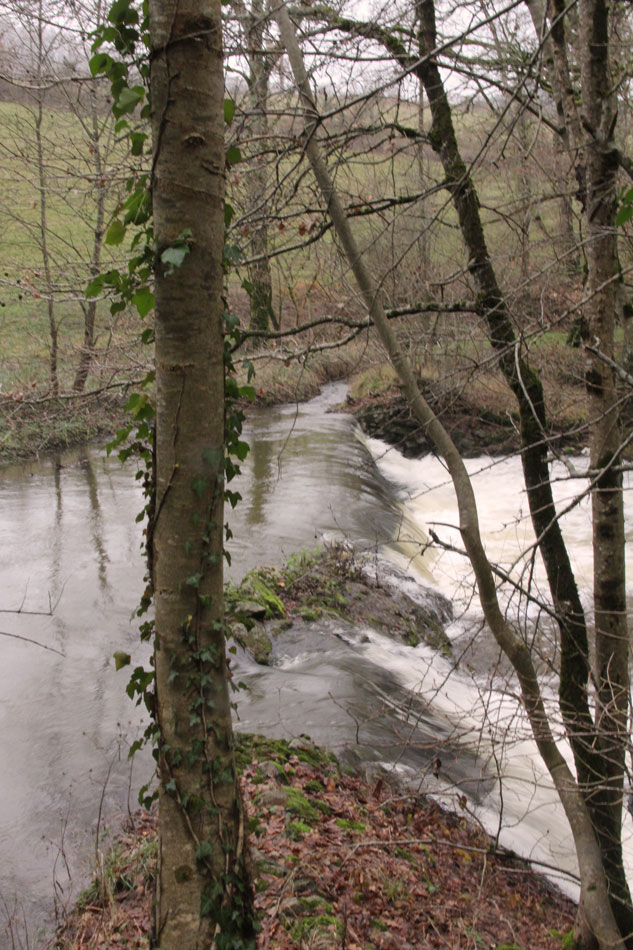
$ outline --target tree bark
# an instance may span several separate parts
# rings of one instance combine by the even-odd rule
[[[618,467],[621,455],[621,438],[618,397],[613,369],[589,350],[587,354],[586,383],[589,417],[592,423],[591,467],[599,473],[592,492],[594,574],[596,717],[599,743],[606,772],[592,794],[591,805],[607,871],[615,916],[629,948],[633,947],[633,908],[622,860],[621,831],[623,790],[629,715],[629,644],[625,582],[625,551],[622,476]],[[589,334],[605,355],[613,360],[617,284],[619,277],[615,220],[617,208],[617,160],[613,135],[617,116],[609,67],[609,25],[608,4],[602,0],[582,0],[579,11],[582,33],[582,60],[581,65],[583,112],[585,121],[587,301],[585,312]]]
[[[249,255],[252,260],[248,267],[250,286],[250,315],[249,330],[266,331],[272,326],[279,328],[272,302],[272,282],[268,249],[269,227],[267,216],[269,177],[268,165],[260,150],[268,135],[268,99],[270,74],[274,64],[274,55],[265,49],[264,33],[265,19],[264,0],[251,0],[251,8],[247,10],[242,0],[233,0],[233,5],[239,18],[245,38],[248,67],[248,131],[252,139],[254,154],[249,160],[249,168],[246,181],[248,213],[254,217],[249,236]]]
[[[156,256],[156,511],[153,536],[156,632],[156,712],[159,731],[159,861],[156,944],[163,950],[254,947],[251,896],[246,868],[245,829],[234,758],[223,619],[224,346],[222,317],[224,197],[223,79],[219,0],[150,0],[153,165],[152,187]],[[184,244],[190,251],[171,273],[160,261],[165,249]]]
[[[91,108],[92,150],[93,169],[96,193],[96,217],[94,223],[92,252],[90,266],[91,279],[100,273],[104,232],[106,189],[103,179],[103,164],[101,152],[100,132],[97,109],[96,92],[92,85],[89,92]],[[73,385],[73,392],[83,392],[94,356],[95,336],[95,324],[97,309],[97,300],[90,300],[83,306],[84,318],[84,337]]]

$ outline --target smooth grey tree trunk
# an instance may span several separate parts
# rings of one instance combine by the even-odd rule
[[[254,946],[249,884],[246,872],[244,823],[234,757],[223,621],[224,344],[222,319],[224,200],[223,85],[220,0],[150,0],[153,167],[152,186],[156,256],[156,490],[153,547],[156,632],[155,653],[159,767],[159,864],[155,944],[163,950],[207,950],[212,947],[237,949]],[[161,253],[184,242],[190,251],[172,273],[161,262]]]

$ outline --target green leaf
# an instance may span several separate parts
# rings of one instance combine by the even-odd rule
[[[147,133],[133,132],[130,134],[131,148],[131,152],[133,156],[138,156],[142,155],[144,146],[147,139]]]
[[[198,477],[193,479],[192,486],[193,491],[199,499],[203,497],[208,487],[208,482],[207,478],[203,477]]]
[[[144,97],[144,90],[140,87],[135,87],[131,88],[126,86],[120,91],[115,104],[117,113],[121,114],[133,112]]]
[[[165,267],[165,275],[169,277],[176,269],[180,268],[190,249],[186,244],[181,244],[176,246],[170,247],[164,250],[161,255],[161,261]]]
[[[100,274],[90,282],[86,288],[85,295],[87,299],[96,298],[102,293],[105,279],[105,275]]]
[[[92,76],[94,77],[105,70],[111,58],[110,56],[104,53],[98,53],[89,59],[89,68]]]
[[[123,223],[117,218],[113,220],[106,233],[105,241],[106,245],[115,246],[120,245],[124,240],[126,233],[126,229]]]
[[[130,654],[120,651],[118,651],[113,654],[113,656],[115,663],[115,667],[116,671],[118,671],[131,663],[131,658]]]
[[[154,295],[148,287],[142,287],[132,296],[132,303],[136,308],[141,318],[143,318],[154,309]]]
[[[230,167],[239,163],[242,159],[241,153],[240,149],[236,146],[231,146],[227,151],[225,156],[226,164]]]
[[[225,244],[224,251],[224,260],[227,265],[238,265],[241,259],[241,250],[237,245]]]
[[[227,125],[230,126],[233,120],[235,113],[236,106],[234,101],[227,97],[224,101],[224,120]]]
[[[247,442],[238,441],[233,447],[232,452],[240,461],[244,461],[249,451],[250,446]]]
[[[199,861],[204,861],[212,857],[213,853],[213,848],[209,841],[201,841],[196,850],[196,859]]]

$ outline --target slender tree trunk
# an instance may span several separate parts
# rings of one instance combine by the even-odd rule
[[[159,729],[159,862],[156,944],[164,950],[230,950],[254,947],[250,888],[246,871],[246,835],[234,757],[223,621],[224,352],[222,315],[224,186],[223,91],[220,0],[150,0],[152,136],[154,145],[152,186],[156,254],[156,499],[153,552],[156,614],[156,710]],[[161,263],[161,253],[187,239],[189,252],[171,274]]]
[[[419,267],[423,285],[427,288],[430,277],[429,236],[427,217],[427,201],[421,197],[417,207],[420,224],[420,231],[418,241]],[[417,161],[420,192],[423,194],[429,183],[429,173],[426,144],[422,140],[422,136],[425,130],[425,116],[424,93],[423,85],[420,80],[419,85],[418,115],[418,131],[421,137],[417,149]]]
[[[623,788],[629,717],[629,643],[625,587],[625,551],[622,476],[618,466],[622,454],[618,402],[613,369],[594,355],[588,352],[586,382],[589,416],[592,423],[591,468],[599,473],[592,495],[594,568],[594,602],[596,650],[597,720],[598,735],[606,770],[604,780],[596,787],[591,801],[609,879],[615,916],[629,947],[633,947],[633,908],[622,860],[621,831]],[[609,27],[608,4],[602,0],[581,0],[583,106],[587,131],[585,142],[586,189],[587,301],[585,312],[590,337],[609,358],[613,359],[617,284],[619,277],[615,220],[617,205],[617,165],[613,135],[617,116],[609,67]]]
[[[250,316],[249,329],[256,331],[267,331],[271,325],[279,328],[272,301],[272,284],[270,262],[268,255],[269,231],[267,208],[269,181],[269,170],[262,148],[269,134],[268,117],[269,78],[274,62],[274,55],[265,49],[265,0],[251,0],[250,11],[241,0],[233,0],[233,5],[240,21],[246,42],[248,67],[248,132],[251,138],[253,154],[249,161],[249,168],[246,180],[248,211],[253,220],[249,236],[249,255],[252,260],[248,267],[250,287]]]
[[[582,170],[577,161],[582,153],[582,131],[576,98],[571,77],[567,49],[565,0],[552,0],[551,5],[539,0],[525,0],[537,35],[543,46],[543,57],[546,76],[551,87],[560,126],[560,134],[555,145],[555,158],[558,175],[557,187],[561,195],[559,206],[562,246],[562,256],[566,270],[573,274],[578,273],[579,257],[573,223],[572,199],[569,192],[574,170],[578,168],[582,179]],[[581,191],[583,186],[578,182]]]
[[[48,238],[48,185],[44,155],[44,145],[42,131],[44,116],[44,91],[39,87],[36,92],[35,128],[39,197],[39,242],[45,280],[49,334],[49,376],[51,391],[54,396],[59,395],[58,356],[58,326],[55,315],[54,290],[53,286]],[[38,8],[37,45],[37,67],[36,80],[39,86],[43,85],[44,57],[42,2],[40,0]]]
[[[93,171],[96,193],[96,218],[94,223],[92,252],[90,266],[90,272],[92,279],[100,273],[104,230],[106,190],[103,178],[104,174],[101,152],[100,133],[95,89],[90,86]],[[96,300],[90,300],[84,306],[84,338],[72,390],[79,393],[84,390],[91,364],[94,357],[94,339],[97,304]]]

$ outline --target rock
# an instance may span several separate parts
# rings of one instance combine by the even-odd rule
[[[266,807],[285,806],[287,802],[287,789],[283,787],[264,790],[259,797],[259,801],[261,805]]]
[[[264,618],[267,612],[266,606],[258,602],[250,600],[248,601],[244,600],[236,603],[234,610],[235,615],[241,618],[243,617]]]
[[[268,665],[272,647],[272,643],[263,624],[257,621],[253,621],[248,629],[245,624],[238,622],[231,624],[232,635],[235,639],[249,654],[256,662],[262,665]]]

